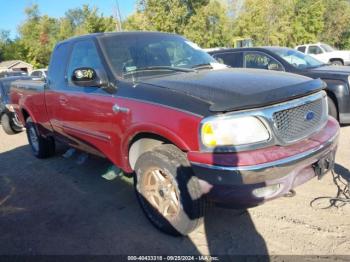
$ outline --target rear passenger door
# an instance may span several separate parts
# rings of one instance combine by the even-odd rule
[[[272,57],[271,56],[261,52],[251,51],[253,52],[245,52],[244,55],[244,67],[248,68],[259,69],[271,70],[278,71],[285,71],[285,70],[282,64]]]

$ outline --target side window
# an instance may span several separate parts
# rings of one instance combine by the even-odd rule
[[[305,46],[301,46],[297,48],[297,50],[303,53],[305,53],[306,49],[306,47]]]
[[[265,69],[267,70],[284,71],[283,66],[276,60],[269,56],[262,53],[257,52],[254,52],[250,53],[246,53],[244,59],[245,57],[245,64],[246,68]]]
[[[322,54],[323,52],[321,48],[317,46],[309,46],[308,53],[308,54],[312,54],[316,55],[318,54]]]
[[[95,69],[102,69],[102,64],[94,42],[91,40],[83,40],[85,41],[81,41],[74,44],[73,49],[71,53],[67,74],[68,79],[70,79],[75,69],[83,67],[89,67]]]
[[[223,53],[214,55],[214,57],[218,62],[223,63],[229,66],[239,68],[243,67],[243,53],[241,52],[234,52],[232,53]]]

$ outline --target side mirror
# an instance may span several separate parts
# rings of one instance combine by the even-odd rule
[[[104,87],[108,87],[108,81],[106,73],[102,70],[97,71],[91,68],[78,68],[73,71],[72,77],[71,75],[71,80],[75,85],[85,87],[99,87],[103,88]]]

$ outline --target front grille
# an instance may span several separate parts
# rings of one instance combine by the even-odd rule
[[[285,143],[289,143],[297,141],[305,138],[321,128],[327,119],[327,104],[325,98],[323,98],[295,107],[280,111],[275,112],[273,115],[274,126],[276,135],[281,142]]]

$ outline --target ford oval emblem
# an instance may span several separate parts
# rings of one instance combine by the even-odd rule
[[[305,120],[310,121],[314,119],[315,117],[315,113],[311,111],[309,111],[305,116]]]

